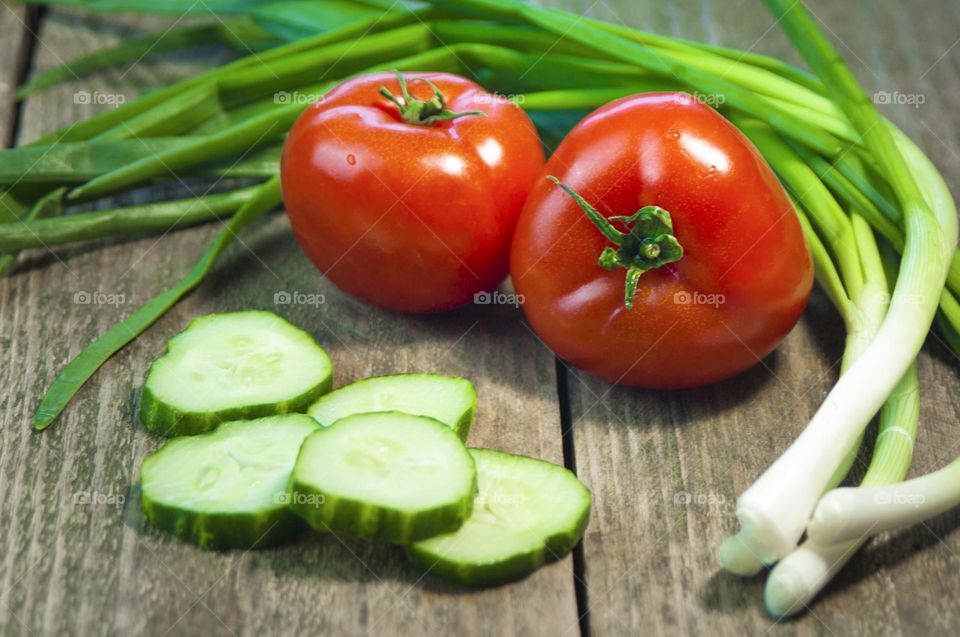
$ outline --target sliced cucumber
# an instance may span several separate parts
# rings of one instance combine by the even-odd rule
[[[153,363],[147,376],[141,400],[140,419],[151,432],[168,436],[203,433],[222,422],[303,411],[314,401],[332,388],[332,362],[310,335],[269,311],[244,311],[235,313],[213,314],[193,320],[186,329],[169,341],[166,353]]]
[[[476,475],[472,457],[457,435],[446,425],[430,418],[393,411],[358,414],[340,419],[334,425],[315,432],[304,441],[291,478],[292,509],[318,530],[398,543],[406,543],[457,529],[469,515],[476,490]]]
[[[289,414],[248,421],[229,422],[206,434],[171,440],[145,459],[141,467],[141,501],[147,520],[155,526],[204,548],[248,548],[274,545],[287,539],[303,527],[301,520],[290,511],[287,485],[303,439],[319,428],[313,418],[300,414]]]
[[[459,435],[462,440],[466,440],[475,412],[477,396],[474,386],[468,379],[430,374],[401,374],[368,378],[352,383],[323,396],[307,410],[321,425],[328,426],[342,418],[354,414],[381,411],[397,411],[430,417],[448,425]]]
[[[484,449],[471,449],[475,461],[479,490],[471,516],[457,531],[415,543],[407,548],[408,557],[432,573],[471,586],[487,586],[522,578],[547,562],[565,556],[581,538],[588,522],[592,496],[589,491],[568,469],[545,461]]]

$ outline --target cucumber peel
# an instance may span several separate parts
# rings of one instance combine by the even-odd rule
[[[207,315],[193,320],[186,329],[169,341],[166,352],[151,365],[143,390],[139,412],[141,421],[150,432],[164,436],[191,435],[211,430],[222,422],[304,411],[312,402],[332,388],[332,364],[329,357],[310,335],[269,311],[244,311],[240,312]]]
[[[212,432],[169,440],[158,450],[146,457],[141,467],[141,505],[147,519],[154,526],[206,549],[265,547],[282,543],[303,529],[303,523],[290,511],[287,485],[303,439],[320,427],[312,419],[300,413],[225,423]]]
[[[477,398],[476,390],[471,382],[464,378],[430,374],[398,374],[366,378],[344,386],[324,395],[309,407],[307,413],[316,419],[321,425],[328,426],[344,417],[359,413],[383,411],[398,411],[432,418],[448,425],[460,436],[461,440],[466,440],[476,410]]]
[[[468,586],[490,586],[523,578],[547,562],[559,559],[569,553],[581,538],[588,523],[592,497],[590,491],[566,468],[542,460],[485,449],[470,449],[477,471],[479,491],[471,515],[457,531],[414,543],[407,547],[408,558],[426,571]]]
[[[395,411],[358,414],[340,419],[333,425],[314,432],[304,441],[291,478],[291,508],[317,530],[395,543],[408,543],[457,529],[470,514],[476,490],[476,473],[472,457],[460,439],[450,427],[434,419]]]

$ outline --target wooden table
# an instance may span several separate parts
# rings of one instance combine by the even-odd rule
[[[816,293],[802,321],[778,351],[733,381],[696,391],[656,392],[612,387],[555,360],[512,307],[471,307],[440,316],[414,317],[378,311],[340,293],[319,276],[295,244],[284,215],[275,215],[246,233],[203,286],[102,368],[53,428],[41,435],[28,428],[33,408],[58,370],[90,340],[184,272],[217,230],[208,226],[156,238],[31,252],[0,285],[0,544],[0,633],[7,634],[387,634],[436,635],[715,634],[946,635],[960,632],[960,512],[947,513],[926,525],[869,543],[799,620],[776,623],[762,611],[763,578],[737,579],[718,569],[717,546],[734,528],[733,500],[801,430],[835,380],[842,346],[841,323],[822,295]],[[203,552],[145,526],[135,491],[140,460],[161,442],[132,424],[136,393],[148,365],[171,335],[197,314],[247,308],[273,309],[312,332],[334,357],[338,385],[369,374],[425,370],[470,376],[481,399],[471,443],[540,457],[572,467],[595,494],[592,518],[581,548],[521,582],[482,592],[468,592],[419,575],[395,549],[311,535],[289,547],[247,552]],[[960,177],[960,129],[957,125],[960,11],[952,1],[817,2],[812,5],[869,91],[923,95],[923,105],[890,105],[883,108],[932,157],[953,187]],[[83,15],[58,9],[41,14],[4,0],[0,19],[0,143],[21,144],[109,105],[78,103],[77,92],[126,95],[195,73],[214,59],[214,51],[148,60],[45,91],[14,108],[10,90],[31,73],[145,30],[162,30],[171,20]],[[747,48],[799,61],[758,0],[580,1],[565,6],[655,31]],[[922,422],[913,474],[940,467],[958,454],[959,385],[954,357],[932,336],[921,358]],[[325,294],[323,306],[274,305],[273,294],[280,290]],[[77,302],[95,291],[124,297],[116,304]],[[143,201],[157,193],[135,193]]]

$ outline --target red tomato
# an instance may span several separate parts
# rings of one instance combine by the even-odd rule
[[[513,283],[524,301],[524,310],[534,330],[560,357],[611,382],[653,388],[692,387],[724,379],[750,367],[774,349],[794,325],[808,300],[813,278],[811,258],[798,220],[777,178],[751,143],[717,112],[684,93],[634,95],[612,102],[585,117],[560,144],[526,203],[514,237],[511,260]],[[555,176],[599,211],[599,220],[621,216],[611,224],[620,233],[632,231],[621,250],[592,222],[571,195],[545,177]],[[673,229],[654,218],[628,223],[624,218],[649,205],[667,210]],[[625,304],[626,268],[622,264],[639,266],[632,309]],[[600,266],[597,259],[607,247],[603,260],[608,270]]]
[[[382,307],[409,312],[430,312],[450,309],[471,300],[476,292],[492,290],[507,274],[512,233],[524,201],[543,166],[543,153],[534,125],[520,108],[461,77],[440,73],[404,73],[412,98],[407,100],[395,73],[378,73],[347,80],[307,109],[292,128],[284,146],[281,173],[284,200],[294,233],[313,263],[342,290]],[[468,113],[450,120],[440,113]],[[380,93],[383,86],[394,98]]]

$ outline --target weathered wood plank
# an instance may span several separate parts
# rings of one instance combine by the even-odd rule
[[[457,627],[472,634],[515,635],[577,631],[571,558],[544,569],[522,583],[471,595],[422,575],[406,563],[399,549],[313,535],[289,547],[261,551],[212,553],[201,551],[144,526],[134,491],[140,460],[161,442],[134,425],[135,393],[150,361],[162,351],[165,340],[198,314],[252,308],[272,309],[313,333],[332,354],[338,385],[372,373],[428,370],[469,376],[477,385],[481,404],[470,442],[563,462],[553,359],[517,321],[514,308],[476,307],[438,317],[406,317],[378,311],[345,296],[321,278],[297,247],[284,216],[276,215],[242,238],[205,285],[100,371],[56,426],[42,435],[28,430],[30,413],[43,390],[68,359],[127,312],[185,272],[217,228],[206,226],[162,239],[127,242],[98,250],[72,249],[31,255],[18,273],[0,283],[0,328],[5,357],[0,376],[4,391],[0,426],[5,433],[0,458],[0,541],[3,545],[0,588],[0,633],[51,634],[260,634],[269,632],[316,634],[445,634]],[[104,105],[75,103],[76,92],[127,95],[195,70],[181,63],[142,63],[129,71],[109,72],[39,94],[25,105],[21,144]],[[115,40],[114,21],[53,11],[43,25],[36,66],[44,68]],[[276,291],[324,294],[321,306],[274,304]],[[120,306],[73,303],[75,293],[124,295]],[[128,20],[122,29],[157,28],[156,21]],[[76,500],[86,494],[102,501],[91,505]]]
[[[779,350],[750,372],[718,386],[695,391],[657,392],[613,388],[581,372],[571,371],[568,380],[576,461],[580,476],[595,492],[595,511],[584,544],[590,629],[594,634],[867,634],[871,635],[954,634],[960,629],[960,606],[953,592],[960,588],[960,514],[946,514],[929,525],[871,543],[855,558],[806,615],[792,622],[776,623],[762,611],[763,577],[741,580],[721,572],[716,556],[720,543],[735,527],[733,508],[736,498],[799,433],[834,381],[842,347],[842,326],[824,297],[817,293],[799,325]],[[810,6],[843,42],[841,49],[868,90],[924,96],[922,106],[885,106],[884,111],[918,141],[944,173],[955,194],[960,172],[956,120],[948,114],[958,102],[956,33],[960,15],[948,2],[927,3],[922,11],[909,10],[895,2],[832,3],[816,1]],[[799,61],[758,3],[742,1],[718,3],[704,0],[672,3],[640,2],[618,14],[626,22],[655,30],[756,50]],[[913,474],[938,468],[957,455],[958,380],[955,371],[958,361],[933,339],[921,358],[922,418]]]
[[[25,69],[30,38],[28,27],[28,9],[24,6],[0,3],[0,31],[3,35],[0,45],[0,148],[11,145],[16,110],[14,95],[18,81]]]

